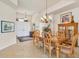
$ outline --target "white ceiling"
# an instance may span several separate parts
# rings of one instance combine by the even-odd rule
[[[17,1],[19,0],[8,0],[10,1],[16,5],[17,6],[18,5]]]
[[[18,11],[24,13],[22,12],[26,12],[28,14],[34,14],[41,11],[45,10],[46,4],[46,0],[18,0]],[[47,3],[48,7],[52,7],[51,6],[56,4],[56,3],[60,1],[61,0],[47,0]]]

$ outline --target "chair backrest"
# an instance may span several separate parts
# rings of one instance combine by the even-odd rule
[[[44,39],[45,37],[44,41],[45,39],[45,43],[50,45],[51,43],[52,36],[50,32],[48,32],[44,34]]]
[[[61,43],[65,41],[65,32],[63,31],[58,31],[58,35],[57,36],[60,42]]]
[[[38,29],[36,32],[36,37],[39,37],[40,35],[40,31]]]
[[[79,35],[78,33],[74,35],[72,35],[71,40],[72,47],[75,47],[76,43],[78,39],[78,35]]]
[[[33,37],[40,37],[40,32],[41,31],[37,30],[33,32]]]
[[[35,31],[33,31],[33,35],[32,33],[33,39],[35,36]]]

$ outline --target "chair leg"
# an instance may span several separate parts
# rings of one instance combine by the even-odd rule
[[[34,45],[36,45],[36,37],[34,40]]]
[[[45,45],[44,48],[44,55],[46,51],[45,50]]]
[[[49,49],[49,57],[51,57],[51,49]]]
[[[74,54],[72,53],[67,55],[69,58],[73,58],[74,56]]]
[[[74,51],[73,52],[71,55],[72,58],[76,57],[75,56]]]
[[[35,45],[34,38],[33,40],[33,45]]]
[[[57,46],[56,51],[56,55],[58,59],[60,57],[59,52],[60,54],[60,50]]]
[[[39,38],[37,38],[37,46],[39,43]]]
[[[69,55],[69,57],[74,58],[75,57],[74,52],[73,50]]]

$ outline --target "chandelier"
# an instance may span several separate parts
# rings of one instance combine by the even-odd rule
[[[46,19],[45,17],[45,22],[48,23],[48,19],[47,8],[47,0],[46,1],[46,11],[45,15]]]
[[[47,0],[45,0],[45,15],[40,19],[42,20],[46,23],[48,23],[48,19],[47,8]]]

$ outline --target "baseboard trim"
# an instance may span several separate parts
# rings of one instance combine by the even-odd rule
[[[13,43],[12,43],[8,45],[6,45],[0,48],[0,51],[5,49],[17,43],[15,42]]]

